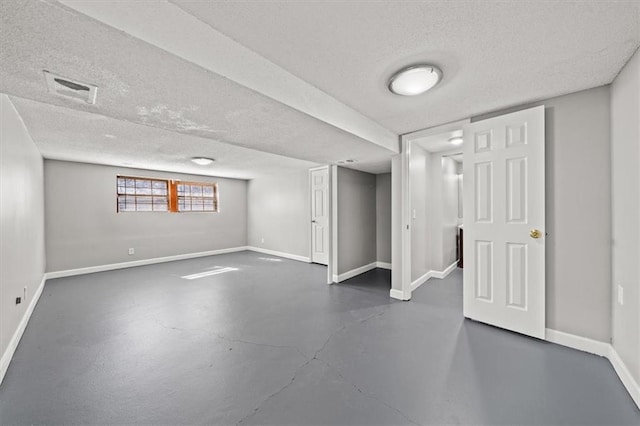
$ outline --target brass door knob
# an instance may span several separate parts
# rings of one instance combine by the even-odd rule
[[[542,232],[540,230],[536,229],[532,229],[530,232],[530,237],[534,239],[537,239],[541,237],[542,236]]]

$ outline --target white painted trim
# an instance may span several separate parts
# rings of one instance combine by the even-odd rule
[[[457,266],[457,261],[450,265],[443,271],[437,271],[431,270],[427,272],[423,275],[411,283],[411,293],[418,288],[427,281],[431,278],[443,279],[447,277]]]
[[[376,263],[376,267],[378,268],[390,270],[392,269],[392,264],[387,262],[383,262],[377,261]]]
[[[431,271],[432,273],[432,277],[440,279],[443,279],[447,277],[452,271],[456,269],[458,261],[456,260],[443,271]]]
[[[330,165],[330,211],[331,211],[329,223],[331,239],[329,250],[330,257],[327,274],[327,280],[329,284],[338,282],[337,279],[337,273],[339,269],[338,244],[338,165]]]
[[[391,263],[381,262],[377,261],[359,268],[354,269],[345,273],[338,275],[332,275],[333,281],[337,283],[346,280],[355,276],[376,268],[392,270]]]
[[[359,267],[338,275],[333,275],[334,282],[341,282],[356,276],[374,269],[377,267],[377,262],[372,262],[372,263]]]
[[[308,169],[309,172],[326,169],[328,171],[330,171],[330,165],[323,165],[314,167]]]
[[[410,228],[412,223],[411,214],[412,208],[410,196],[411,192],[411,173],[410,160],[412,143],[424,137],[460,129],[471,122],[469,118],[401,135],[399,162],[395,169],[399,171],[401,176],[400,182],[401,192],[400,200],[393,198],[393,176],[392,180],[392,199],[396,204],[400,201],[400,220],[394,220],[394,213],[397,209],[392,210],[392,255],[399,267],[393,269],[392,284],[396,289],[402,288],[394,293],[390,293],[390,297],[402,300],[410,300],[411,292],[424,282],[417,284],[418,280],[411,282],[411,232]],[[448,269],[437,275],[443,278],[450,272]],[[392,172],[394,172],[394,162],[392,158]],[[404,293],[400,298],[399,293]],[[434,277],[434,271],[430,271]]]
[[[412,221],[411,214],[411,152],[412,146],[411,141],[402,136],[401,139],[401,151],[399,159],[400,179],[400,223],[401,227],[399,236],[400,240],[400,250],[397,255],[400,265],[398,279],[395,283],[392,278],[392,287],[401,290],[403,294],[403,300],[409,300],[411,296],[411,241],[412,237],[411,232]]]
[[[613,346],[609,344],[610,348],[610,352],[608,358],[621,381],[639,409],[640,409],[640,384],[636,381],[619,355]]]
[[[411,292],[412,292],[418,288],[433,276],[434,271],[428,271],[420,277],[412,282],[411,285]]]
[[[453,131],[462,129],[467,124],[471,123],[471,118],[461,120],[457,121],[448,123],[425,129],[415,131],[401,135],[404,139],[413,141],[419,139],[429,136],[437,135]]]
[[[546,335],[545,340],[550,342],[607,358],[609,360],[622,383],[640,410],[640,384],[636,381],[615,349],[611,344],[555,330],[551,329],[546,329]]]
[[[582,351],[605,357],[610,353],[610,344],[579,336],[547,328],[545,335],[545,340],[554,343]]]
[[[410,296],[409,298],[406,298],[404,292],[400,290],[396,289],[391,289],[390,292],[390,297],[399,300],[406,301],[410,300]]]
[[[309,257],[303,256],[272,250],[251,246],[247,246],[247,250],[261,253],[276,256],[290,259],[307,263],[311,263],[311,259]]]
[[[177,255],[126,262],[86,267],[59,271],[47,272],[47,278],[49,279],[73,276],[119,269],[148,265],[167,262],[208,256],[236,252],[249,250],[247,246],[238,247],[200,252]]]
[[[47,277],[48,279],[46,272],[43,276],[39,285],[16,330],[13,335],[5,351],[0,359],[0,384],[2,383],[11,361],[21,339],[29,321],[42,293]]]

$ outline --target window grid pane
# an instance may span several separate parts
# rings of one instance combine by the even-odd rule
[[[117,212],[124,212],[151,211],[168,211],[168,180],[127,177],[117,176]]]
[[[178,210],[181,212],[217,212],[217,188],[216,184],[200,183],[185,183],[178,185]]]
[[[117,212],[157,211],[166,212],[170,211],[187,212],[218,212],[218,192],[216,183],[190,182],[176,182],[169,185],[169,180],[123,176],[117,176],[116,184],[117,190]]]

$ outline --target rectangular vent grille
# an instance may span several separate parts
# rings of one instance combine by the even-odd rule
[[[57,75],[46,70],[43,70],[49,92],[58,95],[83,101],[89,104],[96,104],[97,86],[90,84],[77,81]]]

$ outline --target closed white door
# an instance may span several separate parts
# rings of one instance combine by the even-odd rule
[[[329,188],[329,171],[328,167],[317,169],[310,170],[311,197],[311,224],[312,246],[312,262],[326,265],[328,264],[329,230],[328,222],[329,218],[328,200]]]
[[[464,316],[478,321],[539,338],[545,338],[545,171],[544,106],[529,109],[469,124],[464,128],[464,263]]]

